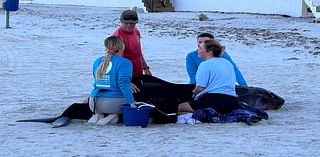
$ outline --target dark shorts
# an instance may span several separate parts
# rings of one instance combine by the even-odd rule
[[[235,96],[225,95],[227,94],[211,93],[207,93],[203,95],[199,98],[199,99],[190,103],[191,107],[195,110],[207,108],[211,107],[215,110],[221,114],[227,114],[231,112],[236,109],[240,109],[241,108]]]

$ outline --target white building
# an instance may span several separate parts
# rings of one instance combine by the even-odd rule
[[[231,12],[259,13],[264,14],[278,14],[291,16],[296,17],[306,16],[307,8],[306,6],[309,6],[311,11],[318,19],[319,17],[320,7],[317,8],[315,5],[320,5],[320,0],[166,0],[172,3],[173,8],[174,6],[174,11],[208,11]],[[55,4],[62,4],[83,5],[94,6],[117,7],[130,7],[134,6],[146,9],[145,5],[143,2],[147,0],[19,0],[23,2],[32,1],[32,3]],[[149,0],[150,1],[156,2],[161,0]]]

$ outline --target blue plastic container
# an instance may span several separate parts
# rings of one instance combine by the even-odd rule
[[[153,108],[148,106],[144,106],[139,108],[130,107],[130,105],[129,104],[125,104],[121,106],[121,107],[123,114],[123,122],[125,126],[138,126],[145,127],[148,125],[150,114]]]
[[[19,6],[19,0],[3,0],[3,9],[9,11],[17,11]]]

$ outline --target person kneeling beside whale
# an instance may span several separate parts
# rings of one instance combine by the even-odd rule
[[[93,64],[93,75],[94,79],[93,88],[90,94],[89,103],[90,109],[93,113],[92,117],[88,120],[88,123],[92,123],[102,125],[109,123],[115,123],[118,121],[118,117],[121,112],[121,104],[131,104],[131,106],[134,106],[135,102],[131,89],[132,69],[132,64],[129,60],[118,55],[118,54],[124,50],[124,43],[120,37],[115,36],[111,36],[105,39],[104,43],[106,50],[105,56],[100,57],[95,60]],[[109,115],[105,117],[104,115]]]

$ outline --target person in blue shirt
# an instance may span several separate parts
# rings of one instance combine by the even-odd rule
[[[195,77],[197,71],[200,64],[200,63],[204,61],[205,60],[199,57],[198,56],[198,50],[199,49],[193,51],[188,53],[186,57],[186,69],[189,76],[190,80],[189,82],[192,84],[196,84]],[[236,78],[238,85],[243,86],[247,86],[247,84],[242,74],[227,52],[223,52],[221,57],[224,58],[230,62],[233,66],[235,72]],[[214,39],[214,37],[212,34],[208,33],[202,33],[198,35],[197,39],[198,45],[198,49],[201,44],[205,41],[210,39]]]
[[[209,39],[201,43],[198,50],[198,55],[205,60],[200,64],[197,72],[195,77],[196,85],[193,91],[194,95],[194,100],[189,103],[183,103],[179,105],[179,111],[188,112],[192,112],[196,110],[211,107],[219,113],[222,114],[227,114],[232,112],[233,110],[241,108],[236,98],[235,86],[236,82],[236,77],[233,65],[227,60],[221,57],[221,53],[225,52],[224,51],[224,47],[217,40],[213,39]]]
[[[91,90],[89,101],[89,106],[92,112],[93,112],[93,116],[89,119],[88,123],[96,123],[102,125],[113,121],[117,121],[118,116],[121,112],[120,106],[123,104],[134,104],[134,98],[131,90],[132,68],[132,64],[129,60],[122,57],[117,54],[121,53],[124,49],[124,43],[120,37],[115,36],[111,36],[105,39],[104,43],[106,50],[105,56],[100,57],[95,60],[93,64],[93,77],[94,79],[92,91]],[[106,117],[104,117],[104,114],[110,114]]]

